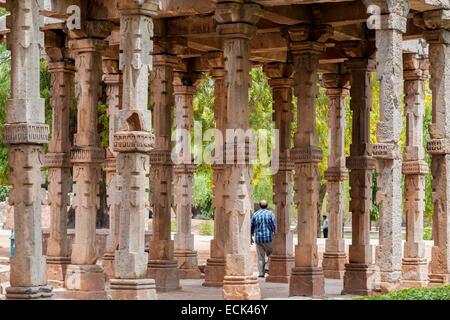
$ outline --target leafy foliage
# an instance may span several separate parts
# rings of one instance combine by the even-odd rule
[[[211,218],[213,214],[212,201],[212,184],[211,180],[209,176],[203,173],[204,174],[195,174],[194,181],[194,206],[200,211],[200,215],[206,217]]]
[[[206,221],[202,221],[199,227],[199,234],[205,236],[209,236],[213,235],[214,231],[214,226],[213,221],[209,220],[204,220]]]
[[[396,291],[385,295],[371,296],[367,296],[354,299],[357,300],[450,300],[450,285],[445,286],[435,287],[428,288],[407,289]]]

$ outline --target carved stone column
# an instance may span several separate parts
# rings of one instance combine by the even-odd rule
[[[372,87],[371,74],[375,65],[375,61],[365,58],[348,60],[345,65],[351,74],[350,107],[353,113],[352,120],[352,142],[350,148],[350,155],[346,160],[346,165],[349,170],[350,198],[350,204],[349,209],[352,213],[352,243],[349,247],[349,263],[345,265],[344,282],[344,288],[342,294],[370,295],[375,287],[377,270],[373,263],[373,250],[370,244],[370,215],[372,208],[372,172],[375,168],[375,161],[372,155],[370,136],[370,114],[372,107]]]
[[[171,112],[174,105],[173,86],[173,70],[179,63],[178,59],[174,56],[166,54],[158,54],[154,56],[152,78],[152,90],[155,142],[155,149],[150,152],[152,201],[153,206],[152,238],[150,246],[150,253],[148,265],[148,276],[156,280],[156,287],[158,291],[171,291],[180,289],[179,276],[176,259],[174,257],[174,243],[171,239],[171,219],[172,197],[173,188],[172,181],[171,138]]]
[[[44,121],[44,101],[40,96],[40,70],[40,48],[41,36],[39,29],[41,23],[38,2],[31,0],[7,1],[7,9],[11,14],[7,19],[7,26],[11,31],[8,35],[8,45],[11,51],[11,94],[7,103],[6,122],[3,129],[3,142],[8,145],[8,158],[10,169],[9,178],[13,188],[9,196],[9,202],[14,209],[15,254],[10,259],[10,286],[6,290],[6,299],[38,299],[52,296],[52,288],[47,285],[47,272],[46,261],[42,251],[41,218],[41,205],[43,193],[41,188],[42,178],[41,169],[43,157],[43,145],[48,142],[48,127]]]
[[[450,188],[450,66],[450,27],[449,10],[439,10],[434,12],[424,13],[425,25],[428,30],[424,35],[429,45],[430,72],[431,76],[430,85],[433,97],[432,123],[429,130],[431,138],[426,148],[432,158],[431,171],[433,178],[432,184],[434,209],[433,220],[433,235],[434,245],[432,249],[432,255],[429,279],[430,284],[434,285],[450,283],[450,206],[448,205]]]
[[[78,105],[77,130],[74,140],[74,147],[72,151],[71,158],[73,164],[74,186],[75,230],[75,238],[72,247],[71,263],[68,267],[65,282],[68,297],[83,299],[106,299],[105,284],[105,275],[102,267],[96,264],[98,256],[98,249],[96,239],[96,214],[99,204],[99,186],[101,165],[105,158],[103,149],[99,148],[99,135],[97,131],[98,103],[101,92],[101,81],[102,67],[101,52],[105,47],[105,41],[92,38],[85,38],[69,41],[69,47],[74,51],[76,71],[76,90]]]
[[[115,278],[111,280],[111,297],[115,300],[143,300],[156,299],[155,280],[147,277],[148,254],[145,250],[145,221],[147,214],[148,200],[147,189],[150,164],[148,152],[154,147],[154,137],[151,132],[151,114],[148,108],[148,100],[149,72],[152,66],[153,38],[153,24],[152,17],[158,12],[158,1],[146,1],[140,4],[130,0],[121,2],[118,6],[121,15],[120,68],[123,74],[123,88],[122,109],[116,114],[118,131],[113,135],[114,149],[117,154],[117,170],[119,179],[120,219],[118,248],[115,253]]]
[[[297,121],[300,125],[295,136],[294,148],[291,152],[291,158],[295,166],[295,179],[296,201],[298,213],[298,243],[295,248],[295,265],[291,274],[289,292],[290,296],[324,296],[324,277],[322,268],[319,264],[317,246],[317,211],[320,184],[318,163],[322,160],[322,151],[319,146],[318,135],[316,129],[316,100],[318,93],[318,76],[317,71],[319,63],[319,55],[323,53],[325,49],[324,42],[332,31],[330,26],[310,26],[298,27],[287,29],[295,68],[295,93],[298,100]]]
[[[197,253],[194,249],[194,237],[191,226],[192,220],[192,210],[194,203],[193,187],[196,165],[192,163],[190,155],[190,140],[187,144],[189,157],[188,161],[183,161],[180,164],[174,165],[174,203],[177,222],[177,230],[174,240],[174,255],[177,259],[180,279],[197,279],[201,278],[201,273],[198,267],[197,257]],[[174,75],[174,91],[175,101],[174,126],[176,130],[185,130],[190,133],[193,126],[193,97],[196,91],[197,80],[202,79],[198,76],[193,76],[191,72],[176,72]]]
[[[291,230],[291,222],[290,209],[292,202],[293,187],[292,182],[294,166],[290,159],[291,132],[292,112],[292,98],[294,82],[292,78],[293,69],[291,64],[272,63],[265,66],[264,70],[267,76],[270,78],[269,83],[272,89],[274,114],[273,119],[275,123],[275,127],[279,130],[280,163],[279,170],[274,177],[274,202],[276,206],[276,222],[277,226],[275,235],[273,241],[273,251],[271,256],[269,273],[265,281],[270,282],[288,283],[292,268],[294,267],[293,246],[293,236]]]
[[[115,250],[117,249],[119,238],[119,227],[120,221],[119,217],[120,201],[119,197],[117,167],[116,162],[118,153],[113,150],[114,135],[118,130],[118,114],[122,107],[122,91],[123,79],[121,71],[119,69],[118,53],[110,47],[114,57],[106,56],[103,57],[103,81],[105,85],[106,96],[107,114],[109,118],[109,146],[106,150],[106,158],[104,168],[106,175],[107,202],[109,217],[109,235],[107,235],[105,252],[103,256],[103,266],[107,279],[114,278],[114,266]]]
[[[59,49],[55,52],[54,48],[47,48],[47,53],[49,57],[48,70],[51,75],[52,81],[51,97],[50,104],[53,110],[52,115],[52,137],[48,147],[48,152],[45,159],[45,164],[48,168],[49,193],[50,218],[51,216],[50,236],[47,242],[47,257],[48,279],[59,286],[63,286],[66,273],[67,266],[70,262],[67,234],[68,207],[70,203],[69,196],[69,185],[71,164],[70,163],[70,150],[71,146],[69,134],[70,111],[72,103],[73,93],[73,85],[75,70],[74,62],[68,59],[64,59],[64,48]]]
[[[225,199],[224,194],[225,182],[224,171],[225,167],[223,163],[216,163],[212,165],[213,173],[213,196],[212,205],[214,209],[214,237],[211,241],[210,246],[210,257],[207,261],[205,269],[205,280],[202,286],[211,287],[219,287],[223,286],[223,280],[225,275],[226,259],[226,253],[228,228],[228,222],[224,204]],[[221,131],[223,138],[225,135],[225,130],[227,110],[227,93],[225,85],[225,74],[223,57],[223,53],[214,53],[209,55],[208,62],[211,68],[210,73],[214,80],[215,84],[214,92],[215,96],[214,109],[216,124],[216,129]]]
[[[425,257],[425,243],[423,240],[423,216],[425,208],[425,177],[428,172],[428,166],[425,160],[425,151],[423,145],[423,124],[425,109],[425,81],[428,76],[428,60],[413,53],[404,53],[403,58],[404,68],[405,102],[406,124],[407,128],[406,132],[406,146],[404,151],[403,172],[405,176],[405,206],[407,226],[407,230],[406,241],[404,245],[404,255],[402,261],[402,285],[406,287],[425,287],[428,283],[428,272],[427,261]]]
[[[380,224],[379,244],[376,248],[376,263],[380,270],[380,287],[383,292],[394,290],[400,285],[401,271],[402,247],[402,189],[398,186],[402,186],[402,158],[399,144],[403,125],[402,114],[403,88],[402,35],[406,30],[406,19],[407,9],[405,1],[399,0],[395,8],[382,8],[383,14],[379,16],[381,27],[376,32],[377,64],[377,77],[380,82],[380,121],[377,127],[377,134],[378,144],[373,146],[373,156],[377,159],[378,185],[377,200],[380,210],[379,226]]]
[[[252,170],[249,159],[252,153],[252,146],[241,139],[234,140],[234,134],[232,141],[226,141],[226,163],[224,171],[225,184],[224,193],[226,198],[224,204],[228,222],[228,245],[226,259],[226,273],[223,284],[223,296],[225,300],[236,299],[245,300],[260,299],[261,295],[258,280],[253,274],[253,266],[250,251],[250,216],[253,209],[252,200],[252,188],[251,184]],[[249,127],[248,118],[249,114],[248,99],[250,80],[250,39],[256,32],[255,24],[259,19],[261,12],[260,6],[252,3],[219,1],[216,8],[215,18],[219,24],[217,30],[223,40],[225,67],[226,74],[225,79],[227,91],[227,116],[226,129],[246,131]],[[242,151],[247,154],[242,155]]]
[[[343,279],[346,261],[345,244],[343,229],[344,215],[346,210],[344,181],[348,178],[348,171],[346,167],[345,150],[346,107],[345,100],[349,92],[349,87],[350,75],[346,74],[323,74],[323,83],[329,100],[328,123],[328,143],[329,147],[328,160],[328,168],[325,174],[325,179],[327,180],[329,232],[323,257],[322,265],[325,278]]]

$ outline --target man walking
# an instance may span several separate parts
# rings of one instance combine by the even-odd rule
[[[267,210],[268,204],[266,200],[261,200],[259,204],[260,208],[258,211],[256,211],[252,217],[251,226],[252,244],[254,235],[257,249],[259,277],[264,277],[269,267],[269,261],[265,262],[267,254],[268,261],[272,252],[272,243],[273,235],[276,230],[276,223],[273,214],[270,210]]]
[[[328,220],[326,215],[323,216],[323,221],[322,226],[324,238],[328,238]]]

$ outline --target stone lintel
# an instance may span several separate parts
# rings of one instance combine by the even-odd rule
[[[423,160],[417,160],[415,161],[404,161],[402,165],[402,173],[405,175],[425,175],[429,173],[428,164]]]
[[[334,182],[347,180],[349,176],[349,174],[347,168],[328,168],[328,170],[326,170],[324,175],[326,180],[329,182]]]
[[[105,150],[101,148],[93,147],[76,147],[71,150],[71,160],[72,164],[79,163],[103,163],[105,158]]]
[[[215,19],[218,23],[223,24],[229,24],[244,23],[250,25],[255,25],[263,15],[262,7],[255,3],[242,3],[226,1],[218,1],[215,12]]]
[[[69,43],[69,48],[77,53],[86,52],[104,51],[107,47],[107,43],[106,41],[94,38],[81,38],[83,39],[70,40]]]
[[[122,0],[117,2],[117,7],[121,15],[140,15],[153,16],[157,14],[159,10],[159,1],[155,0],[136,1],[134,0]]]
[[[401,159],[401,149],[399,145],[392,143],[379,143],[377,144],[371,145],[372,153],[374,158],[379,159],[392,160],[397,159]]]
[[[318,163],[322,161],[322,157],[323,155],[322,151],[320,147],[314,146],[306,146],[304,147],[296,147],[292,149],[291,150],[290,156],[292,161],[297,164],[298,163]]]
[[[346,158],[346,167],[350,170],[371,170],[375,169],[376,165],[376,159],[370,156],[351,156]]]
[[[435,30],[428,30],[424,31],[423,35],[426,41],[430,44],[444,44],[449,45],[450,43],[450,30],[441,29],[437,29]]]
[[[48,143],[48,139],[49,129],[48,125],[40,123],[20,123],[16,124],[5,124],[3,130],[3,142],[8,145],[17,144],[44,144]]]
[[[150,160],[150,164],[153,165],[162,165],[171,166],[173,165],[171,157],[171,151],[169,150],[162,150],[154,149],[149,152]]]
[[[43,165],[49,168],[71,168],[72,166],[69,153],[47,153],[45,156]]]
[[[113,144],[113,150],[116,152],[125,153],[134,152],[147,153],[154,148],[154,135],[148,132],[142,131],[131,131],[127,132],[125,131],[114,133]]]
[[[245,23],[233,23],[229,24],[222,24],[217,26],[217,31],[219,35],[225,38],[233,38],[231,39],[238,38],[250,39],[252,38],[256,35],[257,29],[254,25],[249,24]]]

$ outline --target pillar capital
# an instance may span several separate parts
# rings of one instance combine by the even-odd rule
[[[356,70],[371,71],[375,69],[376,63],[375,59],[367,58],[353,58],[344,62],[344,66],[349,70]]]
[[[322,82],[323,86],[327,89],[325,94],[330,97],[343,96],[348,95],[350,87],[350,81],[351,77],[350,74],[323,74],[322,78]]]
[[[76,72],[74,61],[70,60],[64,60],[66,61],[50,62],[48,64],[48,72],[51,73],[61,73],[59,72],[66,73],[75,74],[75,70]]]
[[[222,36],[232,38],[247,38],[249,39],[256,34],[256,27],[254,26],[259,20],[263,13],[261,6],[255,3],[244,3],[224,1],[219,1],[216,8],[214,17],[219,24],[217,28],[218,33]]]
[[[403,53],[403,77],[405,81],[426,80],[429,76],[429,71],[428,73],[429,65],[429,60],[424,56],[419,55],[415,53]]]
[[[106,49],[107,47],[107,42],[103,40],[94,38],[84,38],[80,39],[70,40],[68,44],[69,48],[79,55],[79,53],[92,52],[100,52]]]
[[[159,10],[159,1],[155,0],[146,0],[142,1],[130,0],[122,0],[118,1],[117,5],[119,12],[123,15],[141,15],[152,16],[156,15]]]
[[[333,32],[333,28],[328,25],[319,25],[315,26],[311,25],[301,25],[287,28],[283,31],[285,36],[289,41],[289,47],[291,51],[294,55],[305,53],[309,53],[322,54],[326,49],[325,42]]]
[[[273,63],[269,63],[265,65],[264,66],[264,71],[267,76],[271,79],[291,79],[294,73],[294,69],[292,64],[288,63],[283,63],[275,62]]]

